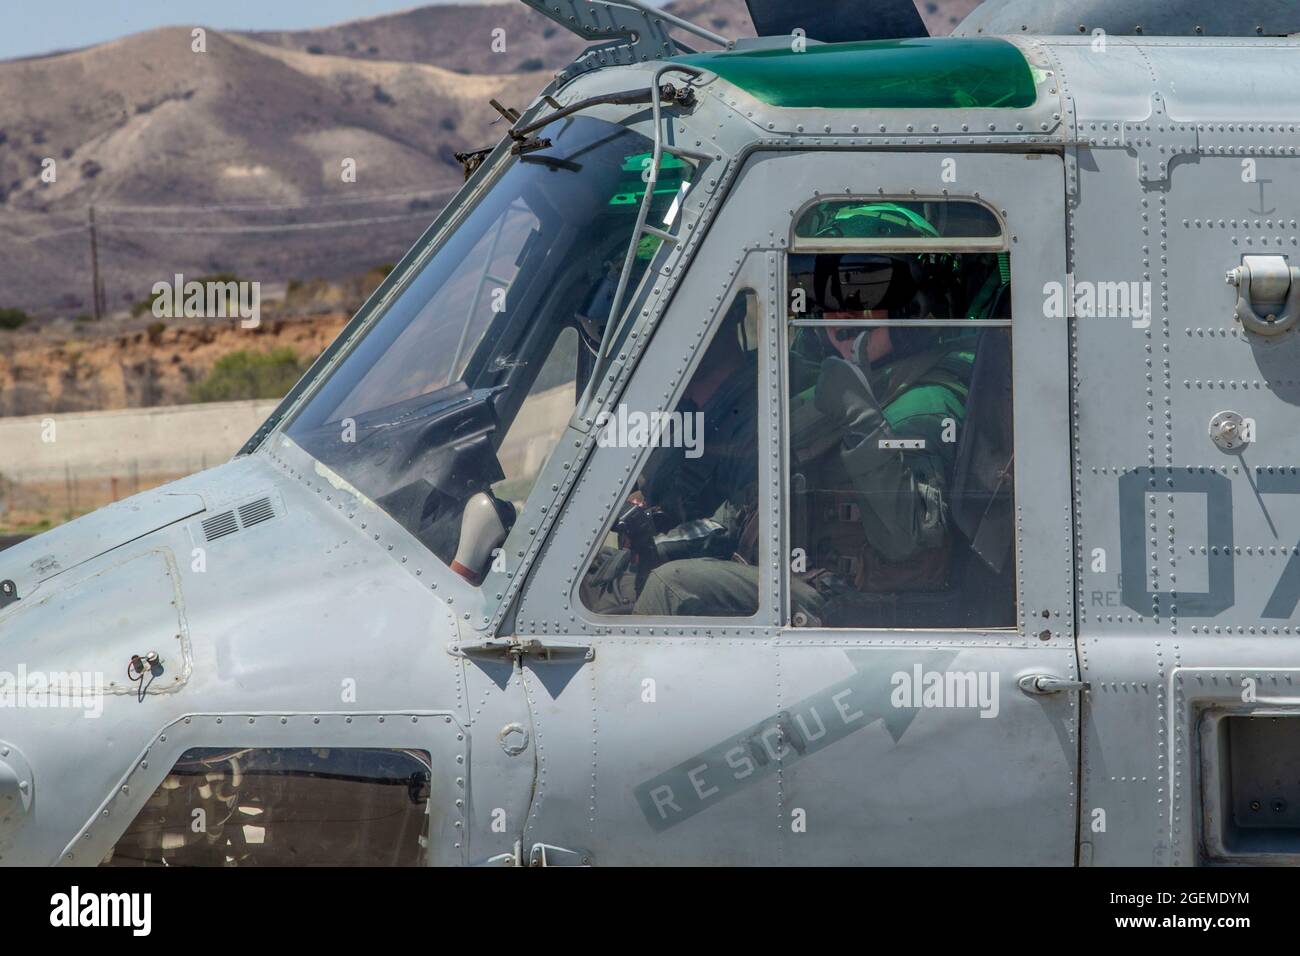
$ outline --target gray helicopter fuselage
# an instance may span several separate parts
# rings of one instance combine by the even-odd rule
[[[547,93],[561,104],[662,83],[693,87],[693,103],[661,103],[660,139],[688,154],[696,176],[642,283],[627,289],[627,319],[559,436],[479,585],[456,573],[386,508],[288,436],[286,426],[422,261],[410,255],[236,460],[98,511],[0,553],[0,580],[13,581],[17,598],[0,606],[0,672],[83,677],[91,691],[78,706],[0,706],[0,864],[99,864],[147,814],[163,808],[181,762],[199,752],[415,753],[428,771],[417,862],[428,864],[1169,864],[1300,860],[1300,775],[1300,709],[1300,376],[1295,311],[1300,260],[1300,40],[1008,37],[1033,76],[1028,106],[793,104],[702,59],[597,68],[557,81]],[[1014,624],[1003,628],[795,626],[788,557],[799,545],[790,524],[789,260],[801,247],[793,225],[812,202],[838,198],[974,202],[996,217],[1009,258],[1015,425]],[[578,594],[584,570],[613,525],[646,450],[601,443],[601,409],[674,410],[710,334],[740,290],[753,295],[758,333],[758,611],[748,616],[616,616],[590,611]],[[493,187],[492,173],[479,171],[428,232],[435,244]],[[652,106],[603,104],[582,113],[656,137]],[[1249,255],[1282,294],[1224,283]],[[1130,307],[1109,316],[1096,302],[1123,294]],[[539,96],[520,125],[553,111]],[[484,164],[509,162],[509,139]],[[1224,420],[1250,432],[1235,443]],[[267,819],[292,817],[282,800]]]

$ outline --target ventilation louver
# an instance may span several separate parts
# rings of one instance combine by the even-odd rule
[[[255,501],[241,505],[238,509],[238,515],[241,525],[245,528],[255,525],[274,517],[275,513],[269,498],[262,498]]]
[[[201,526],[206,540],[210,542],[248,528],[274,518],[276,514],[275,507],[268,496],[240,505],[236,509],[223,512],[201,522]]]
[[[202,526],[206,539],[210,542],[239,530],[239,526],[233,511],[228,511],[203,521]]]

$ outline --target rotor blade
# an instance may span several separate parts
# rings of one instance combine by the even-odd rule
[[[1230,4],[1219,0],[984,0],[953,32],[954,36],[998,35],[1003,34],[1076,35],[1100,31],[1110,35],[1181,36],[1287,36],[1300,30],[1300,15],[1294,0],[1234,0]]]
[[[828,43],[929,36],[928,31],[912,0],[746,0],[758,36],[790,35],[796,29],[803,29],[808,37]]]

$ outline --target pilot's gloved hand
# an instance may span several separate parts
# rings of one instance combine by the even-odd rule
[[[656,549],[654,539],[657,530],[655,520],[654,510],[647,507],[639,500],[630,500],[614,525],[614,531],[628,540],[629,550],[636,552],[652,552]]]
[[[882,438],[888,429],[884,415],[865,375],[859,366],[839,358],[829,358],[823,361],[815,393],[815,406],[830,422],[844,430],[847,445],[855,445],[881,432]]]

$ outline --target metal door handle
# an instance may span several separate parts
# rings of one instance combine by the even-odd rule
[[[1067,691],[1080,691],[1089,689],[1089,684],[1084,681],[1066,679],[1046,674],[1030,674],[1019,678],[1018,683],[1021,689],[1025,692],[1032,695],[1047,695]]]

